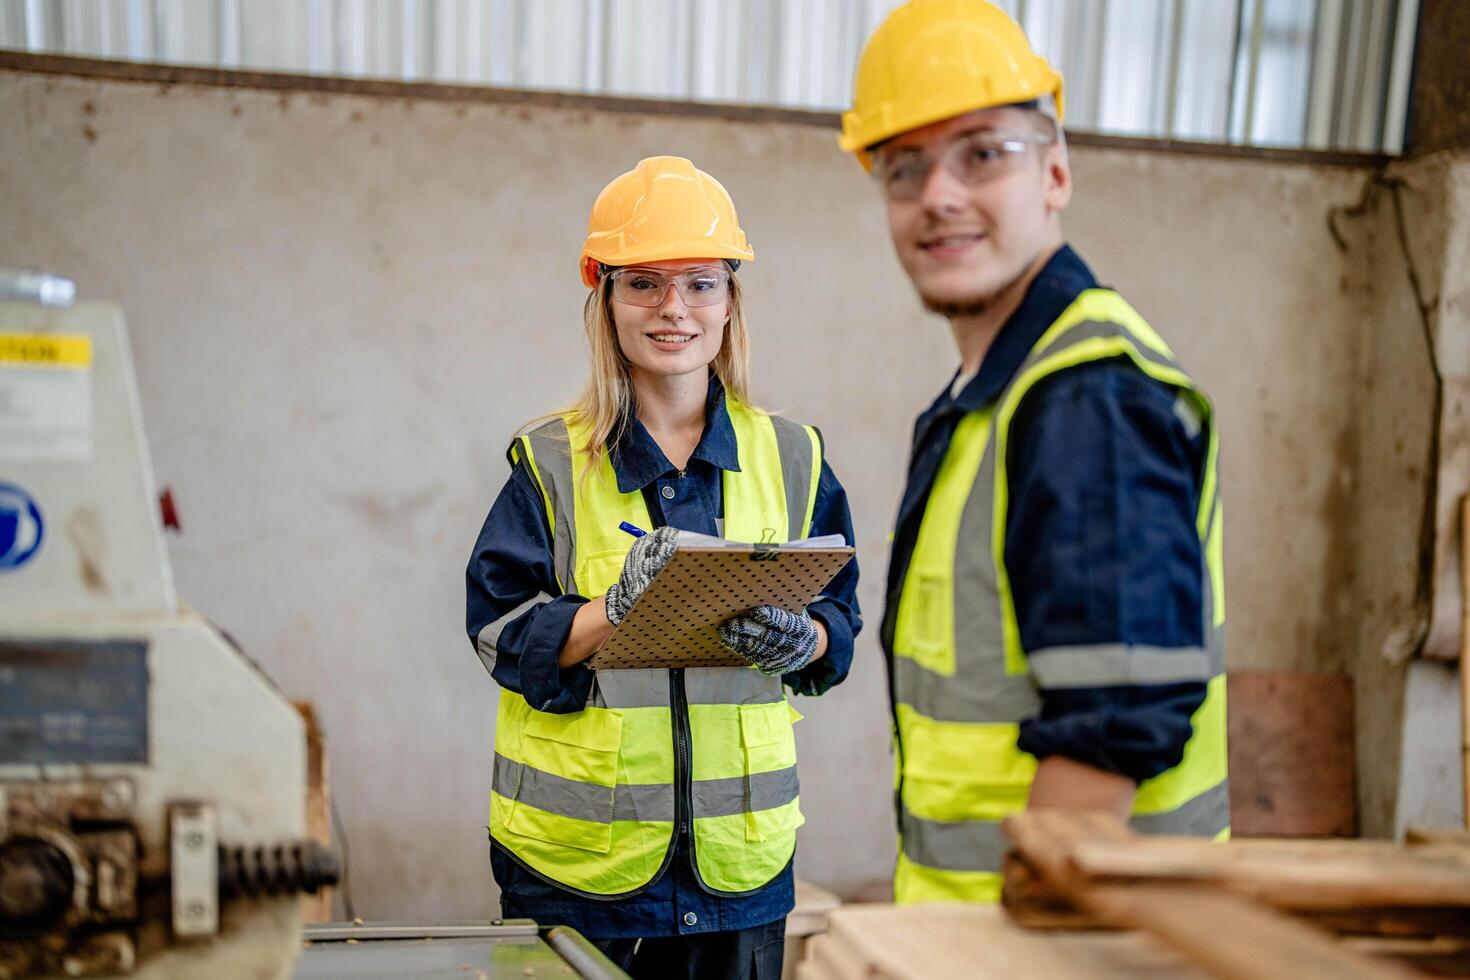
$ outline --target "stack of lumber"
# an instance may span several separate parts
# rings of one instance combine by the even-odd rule
[[[1378,841],[1257,839],[1216,843],[1195,838],[1139,837],[1105,815],[1041,810],[1010,817],[1004,827],[1013,848],[1004,899],[1016,922],[1038,928],[1112,928],[1138,930],[1164,943],[1210,975],[1224,977],[1384,977],[1409,975],[1403,964],[1453,973],[1470,973],[1470,847],[1457,837],[1422,838],[1407,846]]]
[[[1470,975],[1470,839],[1454,834],[1416,834],[1407,846],[1375,841],[1255,839],[1218,843],[1195,838],[1140,837],[1106,815],[1042,810],[1012,816],[1004,827],[1012,845],[1002,909],[982,905],[847,906],[830,913],[828,933],[810,941],[797,980],[912,980],[934,977],[1222,978],[1400,978],[1418,975]]]

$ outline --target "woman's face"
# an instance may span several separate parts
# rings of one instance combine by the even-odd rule
[[[675,377],[703,371],[719,353],[730,314],[728,272],[724,263],[716,259],[682,259],[656,262],[616,270],[611,306],[619,345],[636,372],[655,377]],[[701,294],[717,293],[723,298],[709,305],[688,305],[679,286],[668,279],[679,276],[684,292],[697,302]],[[649,306],[627,301],[621,297],[657,304]]]

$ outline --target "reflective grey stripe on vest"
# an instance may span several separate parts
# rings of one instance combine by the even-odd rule
[[[983,820],[948,822],[928,820],[917,817],[905,809],[902,814],[902,843],[905,856],[915,864],[952,871],[1000,872],[1007,844],[999,822]],[[1130,828],[1135,834],[1215,837],[1229,825],[1228,782],[1221,782],[1209,790],[1191,799],[1175,810],[1157,814],[1135,815],[1129,819]]]
[[[483,627],[476,637],[476,650],[487,671],[493,672],[498,656],[498,646],[500,637],[507,625],[515,620],[538,604],[551,601],[551,596],[544,594],[538,594],[509,611]]]
[[[536,427],[523,437],[529,441],[534,458],[533,477],[539,477],[539,482],[549,501],[551,512],[548,516],[552,523],[553,567],[565,595],[579,592],[575,581],[576,551],[574,510],[575,490],[568,430],[564,420],[557,417]]]
[[[735,777],[694,781],[693,786],[693,813],[695,818],[730,816],[752,811],[768,810],[788,804],[797,799],[799,792],[799,784],[795,766],[784,769]]]
[[[671,706],[668,670],[662,669],[594,670],[593,685],[588,704],[600,708],[667,708]]]
[[[753,668],[686,668],[684,675],[686,699],[689,704],[764,704],[784,701],[785,697],[780,678],[767,677]],[[633,708],[670,707],[669,671],[662,669],[620,669],[596,672],[590,704],[595,707]]]
[[[1041,689],[1056,689],[1167,684],[1207,681],[1213,675],[1208,652],[1196,647],[1174,649],[1116,644],[1096,644],[1046,648],[1027,652],[1028,667]]]
[[[1136,833],[1160,835],[1216,836],[1230,825],[1228,780],[1223,780],[1210,789],[1192,798],[1173,810],[1152,814],[1136,814],[1130,818],[1130,828]]]
[[[492,784],[495,792],[506,798],[561,816],[601,823],[609,823],[615,820],[672,821],[675,813],[674,789],[671,784],[622,784],[612,787],[565,778],[510,759],[497,753],[495,757]]]
[[[718,705],[749,705],[781,702],[786,699],[781,677],[769,677],[752,668],[686,668],[684,674],[686,695],[689,704]]]
[[[780,455],[788,521],[787,540],[794,541],[805,536],[805,522],[812,483],[814,458],[811,438],[804,426],[781,417],[768,415],[773,426]]]
[[[565,778],[497,754],[494,761],[492,788],[501,796],[556,815],[599,823],[618,821],[671,822],[675,817],[674,787],[670,784],[621,784],[611,787]],[[693,812],[695,818],[731,816],[783,806],[798,798],[799,787],[795,767],[737,777],[692,782]]]
[[[902,815],[901,837],[904,854],[910,861],[923,866],[954,871],[999,872],[1007,844],[998,821],[976,820],[950,823],[919,818],[905,810]]]
[[[1018,376],[1037,363],[1066,348],[1089,339],[1123,336],[1128,339],[1141,356],[1158,365],[1183,371],[1177,361],[1153,349],[1121,324],[1116,322],[1086,320],[1073,325],[1042,350],[1031,352],[1017,372]]]

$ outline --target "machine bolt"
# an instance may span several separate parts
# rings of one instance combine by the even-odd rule
[[[0,871],[0,908],[14,918],[25,918],[41,912],[48,898],[45,876],[38,867],[31,866],[14,866]]]
[[[53,846],[35,839],[21,838],[0,847],[0,922],[9,927],[48,925],[63,915],[68,904],[72,882],[72,872],[69,860]]]
[[[111,811],[125,810],[131,800],[131,793],[126,783],[119,783],[105,788],[101,796],[101,802],[104,808]]]

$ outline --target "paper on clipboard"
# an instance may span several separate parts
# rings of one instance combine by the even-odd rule
[[[678,550],[643,593],[602,648],[587,663],[595,669],[629,669],[746,666],[746,661],[723,645],[716,634],[719,623],[761,605],[774,605],[796,613],[812,602],[856,553],[839,534],[776,546],[747,544],[681,531]]]

